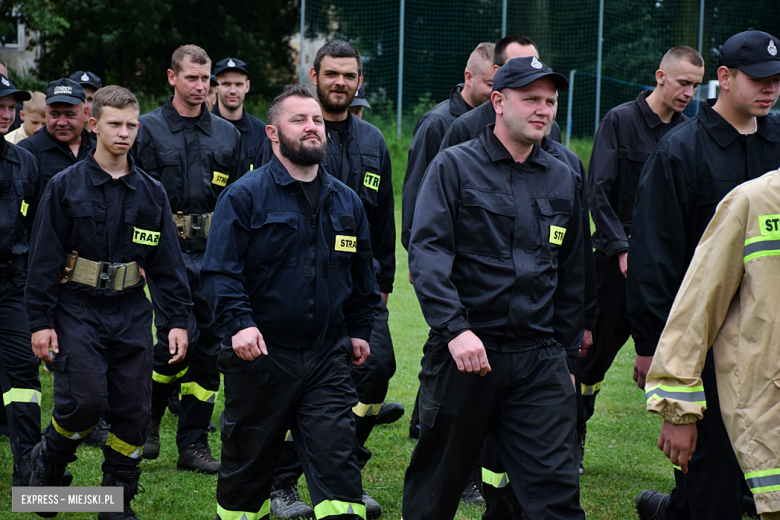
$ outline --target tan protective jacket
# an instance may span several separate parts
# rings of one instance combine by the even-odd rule
[[[773,171],[737,187],[723,199],[700,242],[672,308],[648,374],[646,386],[648,411],[660,414],[666,421],[677,424],[691,423],[701,418],[706,405],[701,375],[708,349],[713,347],[720,404],[725,425],[741,467],[754,494],[759,513],[780,511],[780,171]]]

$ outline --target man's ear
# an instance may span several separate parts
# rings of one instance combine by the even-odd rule
[[[496,114],[503,114],[503,110],[504,98],[503,94],[499,91],[494,91],[491,95],[491,101],[495,110]]]
[[[265,129],[268,139],[272,141],[273,142],[279,142],[278,136],[278,132],[275,126],[270,124],[268,124]]]
[[[312,82],[316,87],[317,85],[317,75],[315,70],[314,67],[312,67],[309,72],[310,78]]]
[[[173,70],[169,69],[167,71],[167,75],[168,81],[171,86],[175,86],[175,80],[176,76]]]
[[[728,91],[730,90],[730,83],[733,77],[728,67],[722,66],[717,69],[717,75],[721,90]]]
[[[661,86],[665,84],[665,80],[666,80],[664,71],[660,69],[658,69],[655,74],[657,85]]]

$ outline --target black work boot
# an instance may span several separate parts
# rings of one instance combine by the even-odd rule
[[[280,519],[312,519],[316,517],[312,507],[304,503],[297,490],[297,476],[292,476],[283,478],[278,488],[275,487],[271,492],[271,497],[270,507],[272,515]]]
[[[211,474],[217,473],[220,467],[220,461],[216,459],[212,456],[210,447],[208,443],[207,434],[204,433],[197,441],[187,446],[179,451],[179,457],[177,463],[177,467],[181,469],[200,472],[200,473]]]
[[[397,402],[390,402],[388,403],[382,403],[379,412],[375,418],[375,424],[390,424],[400,419],[404,414],[404,408],[402,404]]]
[[[19,461],[14,461],[12,481],[14,487],[23,486],[29,486],[32,470],[30,457],[29,455],[24,457]]]
[[[642,520],[667,520],[666,512],[670,499],[669,495],[652,490],[644,490],[635,499],[638,516]]]
[[[65,473],[66,464],[59,464],[50,459],[47,453],[47,441],[45,438],[33,448],[30,457],[30,464],[31,470],[29,482],[29,486],[62,486]],[[58,512],[35,512],[38,516],[46,518],[53,518],[57,516]]]
[[[160,451],[160,441],[159,434],[161,421],[166,409],[166,401],[158,402],[153,399],[152,404],[150,422],[147,428],[147,439],[143,447],[142,454],[142,458],[152,460],[158,458]]]
[[[461,501],[468,504],[477,505],[485,505],[485,500],[482,494],[482,488],[481,467],[478,463],[472,470],[466,485],[462,493]]]
[[[105,473],[101,485],[105,487],[120,486],[124,488],[124,510],[121,512],[100,512],[98,516],[98,520],[138,520],[137,516],[130,506],[132,500],[139,491],[144,492],[143,486],[139,485],[140,468],[137,469],[119,470],[112,473]]]

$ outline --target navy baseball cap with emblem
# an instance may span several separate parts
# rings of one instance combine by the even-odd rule
[[[356,94],[350,106],[350,107],[361,106],[370,109],[371,107],[366,98],[366,94],[365,89],[363,85],[361,85]]]
[[[736,68],[748,75],[755,78],[761,79],[780,74],[780,40],[767,33],[751,29],[748,29],[729,38],[722,46],[718,60],[718,66],[724,66],[730,68]]]
[[[77,105],[85,101],[86,98],[84,89],[76,82],[72,80],[63,78],[63,79],[53,81],[48,84],[46,90],[46,105],[59,102]]]
[[[247,65],[243,61],[233,58],[226,58],[216,63],[214,70],[214,74],[218,76],[222,73],[229,70],[235,70],[249,76]]]
[[[0,98],[6,97],[12,95],[14,95],[17,102],[27,101],[27,100],[31,99],[31,95],[29,92],[21,90],[17,90],[11,81],[5,76],[0,73]]]
[[[96,89],[99,89],[103,87],[100,77],[93,73],[88,71],[78,71],[74,73],[68,78],[78,83],[83,87],[86,86],[90,86]]]
[[[503,65],[496,73],[494,77],[494,82],[493,91],[499,91],[505,88],[520,88],[526,86],[539,79],[546,77],[550,77],[553,81],[557,90],[567,90],[569,87],[568,80],[562,75],[555,72],[536,57],[521,57],[512,59]]]

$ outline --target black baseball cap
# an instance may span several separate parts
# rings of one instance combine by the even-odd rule
[[[46,90],[46,105],[59,102],[77,105],[85,101],[86,97],[85,92],[81,86],[76,82],[72,80],[63,78],[58,80],[53,81],[48,84]]]
[[[729,38],[722,46],[718,60],[718,66],[724,66],[730,68],[736,68],[750,76],[761,79],[780,74],[780,44],[778,39],[767,33],[760,31],[749,29]]]
[[[11,81],[4,75],[0,74],[0,99],[7,96],[14,95],[17,102],[25,101],[31,99],[31,95],[29,92],[22,90],[17,90]]]
[[[96,89],[99,89],[103,87],[100,77],[93,73],[88,71],[77,71],[68,78],[78,83],[83,87],[86,86],[90,86]]]
[[[226,71],[231,70],[235,70],[240,72],[248,76],[249,75],[248,70],[246,63],[238,59],[232,58],[226,58],[216,63],[214,70],[215,77]]]
[[[539,79],[546,77],[550,77],[553,81],[557,90],[567,90],[569,86],[567,79],[562,75],[555,72],[536,57],[520,57],[509,60],[495,73],[493,91],[499,91],[505,88],[518,88],[526,86]]]
[[[349,107],[361,106],[370,109],[371,107],[366,98],[365,88],[362,84],[358,90]]]

